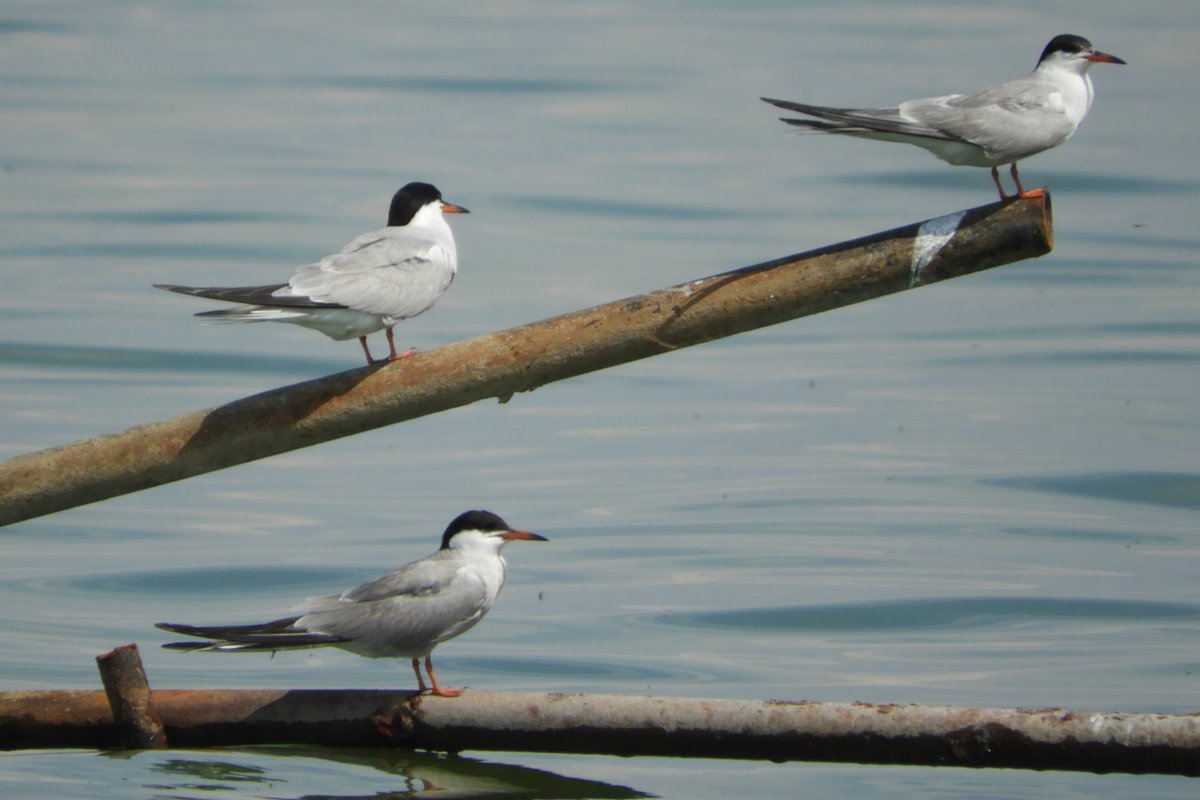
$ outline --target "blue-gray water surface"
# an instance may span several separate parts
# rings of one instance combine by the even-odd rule
[[[509,547],[509,584],[484,624],[436,651],[444,682],[490,689],[1194,712],[1200,687],[1200,279],[1197,272],[1196,48],[1200,7],[1190,2],[849,3],[503,3],[499,4],[16,2],[0,9],[0,458],[52,447],[358,366],[359,346],[288,326],[209,326],[191,316],[213,305],[151,289],[151,284],[268,284],[382,223],[390,194],[407,180],[429,180],[474,213],[453,219],[462,271],[435,309],[396,328],[401,344],[426,348],[993,201],[986,170],[947,167],[916,148],[791,134],[759,96],[865,106],[977,87],[1026,72],[1052,34],[1078,32],[1129,63],[1092,69],[1098,100],[1071,143],[1022,163],[1022,178],[1053,191],[1056,242],[1051,255],[543,387],[503,405],[488,402],[0,529],[0,691],[99,687],[93,656],[136,640],[153,687],[409,687],[408,665],[326,651],[261,656],[164,652],[154,622],[246,622],[282,613],[305,596],[335,592],[431,551],[447,521],[465,508],[486,507],[552,541]],[[3,798],[400,796],[627,797],[1190,797],[1195,782],[1169,777],[471,753],[455,756],[277,747],[110,755],[78,751],[0,752]]]

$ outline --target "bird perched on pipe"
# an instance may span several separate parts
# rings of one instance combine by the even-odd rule
[[[1027,198],[1044,195],[1044,189],[1025,190],[1020,181],[1016,162],[1066,142],[1090,110],[1094,92],[1088,69],[1095,63],[1126,64],[1121,58],[1096,50],[1085,37],[1069,34],[1055,36],[1046,46],[1032,74],[973,92],[905,101],[895,108],[866,109],[825,107],[769,98],[760,98],[780,108],[805,114],[816,119],[780,118],[787,123],[807,131],[839,134],[916,145],[951,164],[991,168],[992,177],[1003,201],[1009,198],[1000,182],[998,167],[1008,164],[1018,192],[1013,197]]]
[[[449,213],[469,213],[466,208],[444,201],[439,190],[429,183],[413,182],[402,187],[392,198],[386,227],[356,237],[339,251],[313,264],[298,267],[288,283],[238,287],[193,287],[156,283],[156,288],[207,298],[244,304],[237,308],[203,312],[196,316],[227,322],[285,322],[315,329],[338,341],[358,337],[369,365],[375,363],[366,341],[367,335],[385,329],[391,362],[413,355],[412,349],[397,354],[393,328],[399,321],[419,315],[433,306],[449,287],[457,272],[457,252],[453,234],[443,215]]]
[[[505,582],[506,565],[500,550],[511,541],[548,541],[541,535],[513,528],[497,515],[480,509],[462,513],[446,527],[439,551],[338,595],[310,597],[294,609],[298,614],[259,624],[227,626],[195,626],[159,622],[156,627],[178,634],[200,637],[209,641],[167,643],[162,646],[169,649],[225,651],[267,651],[332,646],[371,658],[409,658],[417,679],[419,692],[445,697],[459,696],[463,690],[441,686],[433,670],[431,653],[435,646],[470,629],[486,615]],[[431,685],[426,686],[420,669],[422,657]]]

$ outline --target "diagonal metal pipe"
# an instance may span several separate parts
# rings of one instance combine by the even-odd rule
[[[995,203],[736,270],[440,347],[385,366],[364,367],[262,393],[215,407],[11,459],[0,464],[0,526],[378,428],[492,397],[504,399],[555,381],[1046,253],[1053,243],[1050,198],[1046,197]]]

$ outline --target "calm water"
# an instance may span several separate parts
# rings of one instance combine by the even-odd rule
[[[860,305],[422,420],[0,530],[0,691],[98,687],[94,655],[137,640],[154,687],[396,687],[412,680],[405,666],[332,652],[237,657],[164,652],[154,621],[251,621],[429,552],[449,519],[467,507],[487,507],[553,541],[509,548],[510,583],[485,625],[437,651],[445,682],[498,689],[1192,712],[1200,685],[1200,424],[1200,277],[1197,272],[1196,50],[1200,10],[1194,3],[1008,3],[985,11],[973,3],[530,3],[466,8],[385,3],[8,3],[0,13],[0,310],[0,456],[6,457],[168,417],[358,365],[359,347],[286,326],[206,327],[190,315],[212,306],[150,289],[150,283],[269,283],[382,222],[390,193],[409,179],[427,179],[475,213],[453,221],[462,259],[461,277],[435,310],[398,328],[400,342],[423,348],[992,201],[986,171],[948,168],[917,149],[789,135],[759,95],[869,105],[986,84],[1027,71],[1050,35],[1077,31],[1130,64],[1093,69],[1099,100],[1074,141],[1022,165],[1027,184],[1053,189],[1057,249],[1045,258]],[[0,753],[0,795],[6,797],[269,797],[397,795],[563,797],[1189,797],[1196,784],[1173,778],[466,753],[466,757],[262,748],[111,756],[87,752]]]

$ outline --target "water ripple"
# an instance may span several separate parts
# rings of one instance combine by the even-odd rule
[[[259,223],[270,222],[303,224],[312,222],[314,218],[309,215],[253,211],[237,211],[194,209],[138,209],[121,211],[62,212],[44,215],[22,215],[16,218],[31,219],[51,219],[73,222],[112,224],[166,225]]]
[[[0,35],[25,34],[29,33],[40,34],[66,34],[78,29],[61,22],[54,22],[43,20],[21,19],[0,19]]]
[[[188,594],[209,595],[217,592],[229,595],[249,595],[257,593],[274,593],[280,590],[296,589],[298,594],[337,590],[361,579],[362,571],[313,566],[239,567],[233,566],[159,570],[129,571],[95,574],[79,577],[36,580],[38,591],[70,590],[121,595],[138,594],[160,596]]]
[[[488,674],[535,676],[558,679],[580,681],[611,680],[637,682],[677,682],[694,679],[695,675],[651,667],[641,663],[636,664],[609,659],[603,661],[591,660],[551,659],[540,657],[523,659],[519,658],[477,658],[460,656],[451,660],[469,666],[471,670]]]
[[[1200,186],[1196,181],[1098,173],[1090,174],[1055,172],[1039,172],[1031,179],[1027,177],[1024,183],[1078,193],[1095,193],[1112,192],[1159,195],[1193,195]],[[894,187],[962,188],[972,171],[953,171],[934,168],[930,170],[879,171],[856,174],[832,173],[820,178],[843,185],[885,186]]]
[[[982,483],[1009,488],[1055,493],[1117,501],[1141,503],[1175,508],[1200,509],[1200,475],[1189,473],[1165,472],[1107,472],[1101,473],[1061,476],[999,478],[982,481]]]
[[[1131,365],[1138,366],[1161,365],[1191,365],[1200,360],[1200,353],[1180,350],[1121,349],[1092,349],[1049,352],[1022,351],[992,355],[973,354],[969,357],[957,357],[941,359],[939,363],[951,366],[1005,365],[1054,367],[1061,366],[1110,366]]]
[[[592,80],[565,78],[532,78],[473,76],[413,76],[405,77],[362,75],[304,79],[304,85],[321,85],[333,88],[361,90],[415,91],[439,93],[474,93],[490,95],[501,94],[570,94],[593,93],[618,89],[617,85]]]
[[[949,628],[970,629],[1037,620],[1131,620],[1200,619],[1200,607],[1186,604],[1044,597],[962,597],[805,606],[737,609],[724,611],[668,614],[656,616],[655,621],[672,626],[771,632],[801,632],[834,631],[838,632],[907,631]]]
[[[552,212],[591,217],[628,218],[667,220],[704,221],[724,221],[750,218],[750,214],[722,208],[705,208],[689,206],[576,197],[534,196],[516,196],[509,201],[515,205],[522,206],[541,212]]]
[[[123,242],[87,242],[71,244],[54,244],[0,248],[0,255],[12,258],[82,258],[86,259],[107,258],[134,259],[189,259],[208,262],[215,261],[267,261],[281,258],[281,247],[274,245],[259,245],[207,242],[172,242],[127,241]]]
[[[31,344],[0,341],[0,365],[63,369],[97,369],[145,372],[161,385],[165,371],[176,370],[186,374],[215,373],[280,374],[291,376],[329,370],[330,361],[298,356],[285,358],[223,352],[191,352],[126,348]]]

